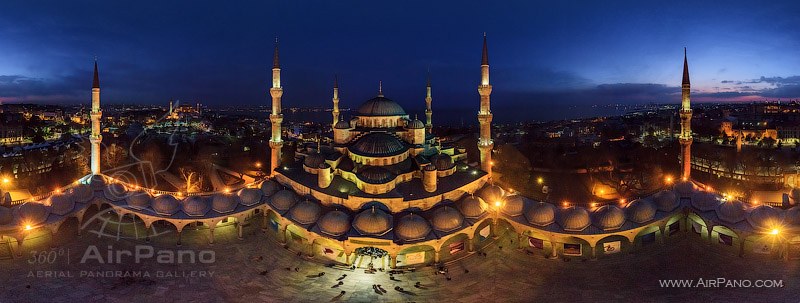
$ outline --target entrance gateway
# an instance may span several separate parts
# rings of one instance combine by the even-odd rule
[[[389,255],[387,251],[379,248],[373,247],[361,247],[355,249],[356,259],[353,264],[357,268],[372,269],[376,270],[380,268],[386,270],[388,266],[388,259]]]

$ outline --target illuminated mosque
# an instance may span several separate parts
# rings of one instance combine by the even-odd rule
[[[480,69],[478,121],[480,164],[468,165],[465,150],[444,143],[432,134],[432,100],[430,79],[427,83],[425,123],[411,116],[379,87],[377,96],[360,104],[351,119],[344,119],[339,110],[339,83],[333,85],[332,141],[300,146],[294,159],[281,163],[283,149],[281,102],[283,91],[277,42],[275,46],[270,93],[272,102],[269,174],[232,191],[187,194],[158,191],[129,184],[103,174],[100,169],[100,85],[96,62],[92,92],[91,174],[64,189],[23,201],[14,201],[11,208],[0,207],[0,233],[19,257],[26,249],[25,240],[32,232],[43,231],[57,235],[64,221],[76,219],[79,225],[101,210],[113,211],[121,220],[126,217],[143,223],[146,230],[158,222],[174,225],[177,245],[181,245],[181,233],[202,232],[213,245],[215,229],[222,224],[235,225],[242,240],[242,226],[252,222],[286,247],[307,257],[347,266],[354,265],[364,251],[380,252],[380,265],[392,268],[445,262],[471,255],[501,235],[511,235],[520,248],[530,248],[549,258],[601,258],[607,255],[638,250],[651,245],[667,245],[676,238],[691,237],[747,257],[800,258],[800,206],[783,209],[775,205],[749,205],[719,194],[691,179],[691,118],[689,70],[685,55],[683,70],[680,143],[681,149],[682,177],[659,191],[630,200],[604,204],[586,203],[564,204],[531,200],[492,183],[491,91],[488,48],[484,35]]]

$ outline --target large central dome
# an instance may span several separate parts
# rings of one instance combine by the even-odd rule
[[[407,114],[402,107],[394,101],[391,100],[382,96],[378,96],[367,101],[362,104],[358,109],[358,114],[362,116],[402,116]]]

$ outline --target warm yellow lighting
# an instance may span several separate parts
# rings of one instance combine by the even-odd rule
[[[570,205],[568,201],[565,201],[561,204],[565,207],[569,207],[569,205]]]
[[[770,233],[773,235],[778,235],[780,232],[780,230],[778,229],[772,229]]]
[[[593,208],[597,207],[597,203],[592,202],[591,204],[590,202],[590,206]]]
[[[688,178],[684,177],[683,176],[682,181],[686,182],[684,181],[687,181],[687,179]]]
[[[620,204],[624,204],[626,203],[626,199],[622,198],[620,200],[619,198],[619,202]]]
[[[752,200],[751,203],[755,205],[759,204],[760,203],[756,200]]]
[[[54,192],[60,194],[62,192],[60,188],[58,188],[54,190]]]
[[[259,162],[256,162],[255,164],[256,168],[261,168],[262,166],[263,165]]]
[[[601,189],[598,191],[600,195],[601,195],[605,194],[605,190],[603,189]]]
[[[25,225],[24,229],[27,230],[31,230],[32,228],[32,226],[28,224],[29,225]]]
[[[80,180],[75,180],[74,183],[76,185],[80,184]]]
[[[542,179],[544,178],[539,177],[538,179],[537,177],[537,182],[538,184],[542,184],[544,180]]]
[[[227,186],[224,190],[225,193],[230,193],[231,192],[230,188],[227,188]]]
[[[11,181],[7,178],[3,178],[2,181],[2,183],[6,184],[10,182]]]
[[[665,181],[667,184],[671,184],[673,182],[673,178],[671,176],[667,176],[665,179]]]
[[[502,205],[501,200],[500,202],[499,200],[495,202],[495,206],[498,207],[500,207]]]

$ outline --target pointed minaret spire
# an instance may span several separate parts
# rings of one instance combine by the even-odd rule
[[[276,36],[275,40],[275,44],[273,62],[273,68],[280,68],[279,61],[279,46],[278,39]]]
[[[382,90],[382,80],[379,80],[379,88],[378,97],[384,97]]]
[[[484,35],[483,38],[484,38],[483,42],[482,59],[481,65],[489,65],[488,54],[488,50],[486,33],[484,31]]]
[[[93,84],[92,88],[100,88],[99,74],[98,69],[98,65],[97,60],[95,57],[94,67],[94,71]]]
[[[338,76],[334,74],[334,79],[333,96],[332,100],[333,104],[332,115],[333,121],[331,126],[333,130],[334,129],[336,124],[339,120],[340,115],[338,89],[339,91],[338,84]]]
[[[428,67],[427,77],[426,92],[426,96],[425,100],[426,104],[426,108],[425,112],[426,118],[425,127],[428,134],[432,133],[432,108],[431,104],[432,100],[431,93],[431,85],[430,70]]]
[[[684,47],[684,56],[683,75],[682,84],[690,84],[689,72],[688,67],[688,62],[686,52],[686,47]]]

